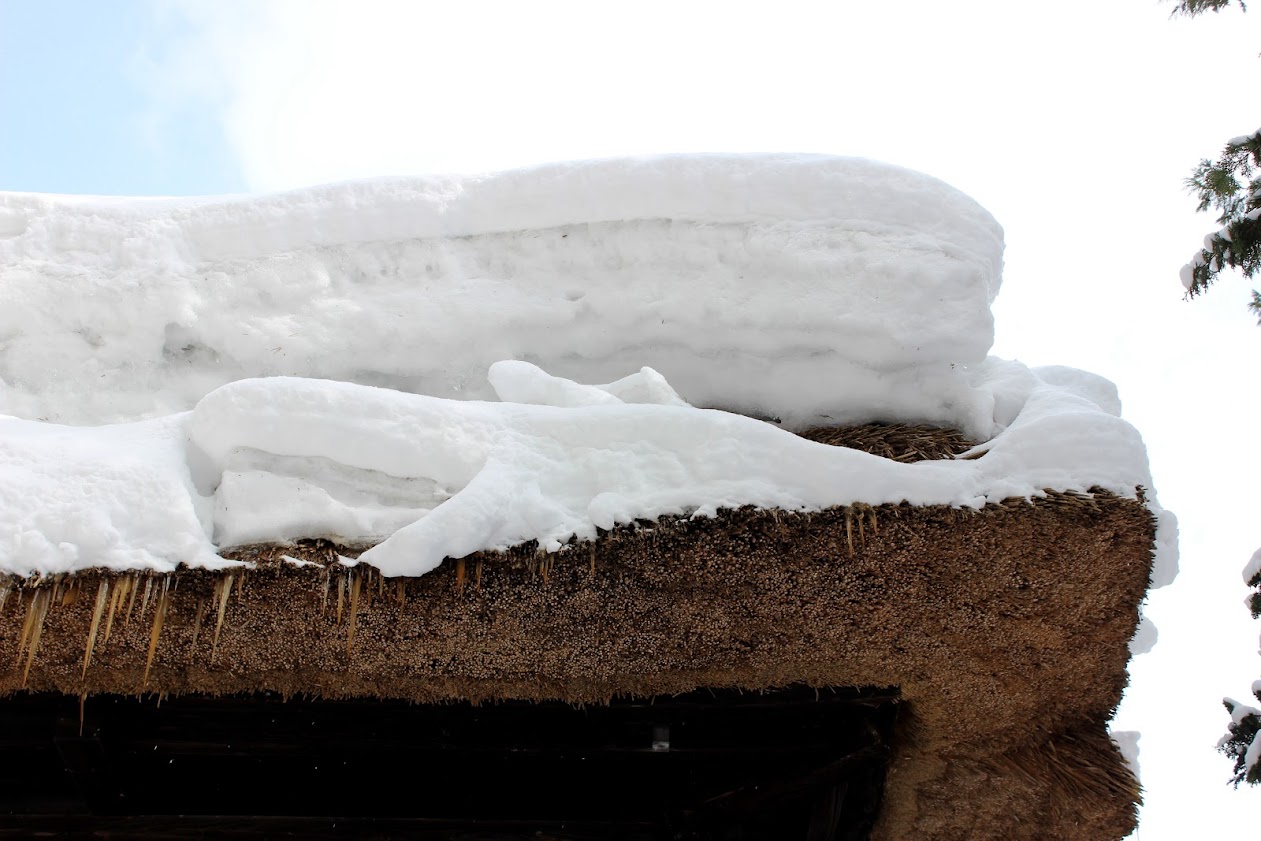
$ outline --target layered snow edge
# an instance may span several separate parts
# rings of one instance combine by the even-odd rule
[[[969,505],[1097,487],[1132,497],[1142,488],[1159,521],[1153,586],[1169,583],[1176,568],[1175,521],[1156,504],[1142,441],[1120,414],[1116,389],[1103,378],[1066,368],[1035,369],[986,356],[993,341],[992,303],[1001,283],[1003,231],[978,203],[934,178],[873,161],[805,155],[660,156],[567,164],[490,175],[378,180],[251,198],[133,200],[0,193],[0,572],[41,576],[95,567],[160,570],[224,564],[219,547],[315,536],[374,546],[362,559],[391,575],[420,575],[446,558],[535,540],[548,550],[620,523],[744,506],[808,510],[856,502]],[[803,440],[788,430],[877,420],[949,425],[984,443],[967,459],[904,465]]]
[[[977,507],[1009,498],[1043,496],[1046,489],[1086,492],[1095,486],[1130,498],[1150,484],[1144,447],[1135,429],[1097,403],[1099,379],[1085,373],[1073,381],[1062,368],[1039,372],[994,358],[978,367],[1003,386],[1002,402],[1020,404],[1005,430],[961,459],[903,464],[853,450],[813,443],[763,420],[688,406],[658,373],[648,368],[605,386],[588,386],[551,375],[517,360],[496,365],[490,380],[519,402],[458,401],[333,381],[279,377],[237,381],[208,394],[190,413],[107,427],[66,427],[11,418],[0,420],[0,459],[5,475],[0,525],[0,570],[19,575],[65,573],[89,567],[171,570],[179,565],[219,567],[218,547],[316,537],[372,547],[359,558],[391,576],[420,576],[448,558],[537,540],[547,552],[620,524],[672,515],[703,516],[741,506],[807,511],[858,502]],[[1158,541],[1153,587],[1169,583],[1176,564],[1164,534]],[[1173,525],[1157,508],[1163,532]]]
[[[0,287],[0,412],[70,424],[117,422],[187,410],[217,386],[252,376],[318,377],[460,399],[494,399],[484,373],[496,361],[519,358],[576,381],[612,380],[645,365],[658,370],[694,404],[777,418],[793,426],[914,416],[985,438],[997,430],[957,367],[982,362],[994,338],[990,305],[1001,284],[1002,229],[975,201],[934,178],[873,161],[805,155],[679,156],[561,164],[505,173],[358,182],[269,196],[188,200],[118,200],[0,194]]]

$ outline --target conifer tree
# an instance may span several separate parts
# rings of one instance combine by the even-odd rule
[[[1202,294],[1224,269],[1238,269],[1249,279],[1261,272],[1261,128],[1256,132],[1229,140],[1217,160],[1203,159],[1185,184],[1199,199],[1198,211],[1217,210],[1220,230],[1205,237],[1204,246],[1182,270],[1182,281],[1189,298]],[[1236,2],[1246,11],[1244,0],[1179,0],[1173,13],[1193,16],[1208,11],[1218,11]],[[1261,324],[1261,293],[1253,289],[1250,306]]]
[[[1198,210],[1205,211],[1211,207],[1220,212],[1216,222],[1222,226],[1220,230],[1206,236],[1203,248],[1182,271],[1182,281],[1190,298],[1202,294],[1224,268],[1239,269],[1249,280],[1261,271],[1261,141],[1261,129],[1253,134],[1231,139],[1216,162],[1204,158],[1186,183],[1199,199]],[[1253,289],[1250,306],[1261,324],[1261,293]]]
[[[1261,134],[1260,130],[1228,141],[1216,162],[1204,158],[1186,183],[1199,199],[1198,211],[1216,208],[1221,229],[1205,238],[1204,247],[1183,270],[1182,279],[1189,298],[1202,294],[1224,268],[1239,269],[1249,279],[1261,272]],[[1218,750],[1234,760],[1232,781],[1237,788],[1240,783],[1261,784],[1261,710],[1226,697],[1223,702],[1231,718],[1227,732],[1218,743]],[[1253,618],[1261,618],[1261,552],[1259,548],[1243,571],[1246,584],[1256,591],[1249,595],[1248,604]],[[1246,12],[1245,0],[1178,0],[1173,14],[1197,15],[1207,11],[1219,11],[1235,2]],[[1250,306],[1261,324],[1261,294],[1253,289]],[[1261,679],[1252,684],[1253,695],[1261,704]]]
[[[1261,785],[1261,710],[1241,703],[1227,697],[1223,702],[1231,717],[1227,732],[1218,743],[1218,750],[1234,759],[1234,772],[1231,780],[1237,788],[1241,782]],[[1244,574],[1249,586],[1255,590],[1247,599],[1253,618],[1261,618],[1261,549],[1258,549],[1245,569]],[[1261,679],[1252,684],[1253,693],[1261,703]]]
[[[1179,0],[1173,14],[1185,14],[1192,17],[1205,11],[1218,11],[1237,1],[1241,9],[1247,11],[1243,0]]]

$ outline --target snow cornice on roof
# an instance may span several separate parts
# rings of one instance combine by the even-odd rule
[[[664,157],[569,164],[481,176],[383,180],[246,198],[136,201],[0,194],[0,573],[0,636],[19,652],[0,688],[95,694],[276,692],[324,697],[600,702],[616,695],[654,696],[703,688],[767,690],[790,685],[896,688],[904,707],[877,837],[1120,838],[1132,829],[1138,786],[1105,729],[1121,693],[1144,592],[1176,574],[1175,520],[1157,504],[1140,434],[1122,418],[1116,389],[1100,376],[988,358],[1002,263],[1002,229],[974,201],[935,179],[867,160],[776,155]]]

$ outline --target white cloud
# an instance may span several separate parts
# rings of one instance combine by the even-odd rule
[[[1204,77],[1170,72],[1170,61],[1211,60],[1219,71],[1232,53],[1242,65],[1256,52],[1242,30],[1215,28],[1213,46],[1195,41],[1187,21],[1166,21],[1163,10],[1144,3],[1070,9],[988,1],[959,6],[925,1],[890,4],[783,2],[773,12],[761,4],[636,2],[623,4],[478,2],[442,3],[306,0],[160,1],[167,16],[182,16],[196,33],[166,53],[158,79],[203,98],[222,99],[226,127],[251,187],[273,190],[344,178],[432,171],[483,170],[547,160],[662,151],[745,151],[794,149],[879,156],[944,175],[987,167],[1004,179],[1028,165],[1109,163],[1098,141],[1150,124],[1150,112],[1172,101],[1192,102]]]

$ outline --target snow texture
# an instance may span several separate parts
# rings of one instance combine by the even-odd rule
[[[83,429],[0,417],[0,571],[19,573],[57,573],[95,566],[117,569],[169,569],[181,559],[195,566],[223,566],[205,536],[212,517],[204,499],[192,489],[185,458],[184,426],[189,416],[183,414],[155,420]]]
[[[1230,707],[1232,724],[1239,725],[1247,716],[1261,716],[1261,710],[1246,704],[1244,704],[1230,697],[1225,697],[1222,702]],[[1219,741],[1219,747],[1223,743]]]
[[[1143,615],[1128,645],[1131,656],[1136,656],[1150,652],[1155,646],[1158,640],[1158,630],[1154,622],[1147,616]]]
[[[1136,779],[1141,779],[1140,768],[1140,747],[1141,733],[1137,731],[1111,731],[1110,737],[1119,750]]]
[[[552,552],[572,538],[593,539],[599,529],[670,514],[701,516],[743,505],[804,511],[856,501],[977,506],[1015,496],[1037,496],[1046,488],[1084,490],[1094,485],[1132,496],[1137,485],[1148,485],[1143,445],[1132,427],[1076,394],[1033,380],[1028,395],[1009,428],[981,448],[984,458],[904,465],[856,451],[810,442],[758,419],[686,406],[624,403],[600,389],[615,402],[574,400],[584,386],[549,377],[557,405],[455,401],[330,381],[290,378],[240,380],[208,394],[193,411],[188,433],[204,472],[195,478],[204,488],[216,485],[215,538],[220,545],[321,535],[351,544],[379,543],[360,558],[390,575],[420,575],[443,561],[485,548],[506,548],[534,538]],[[498,389],[541,397],[540,372],[531,365],[496,365]]]
[[[189,414],[108,427],[71,427],[13,419],[2,422],[6,498],[0,512],[0,534],[12,535],[0,560],[7,571],[48,573],[101,564],[120,568],[133,553],[142,567],[168,569],[180,561],[213,566],[216,547],[323,536],[353,545],[377,544],[360,558],[390,575],[423,575],[446,558],[538,540],[547,551],[619,524],[671,514],[702,516],[744,505],[805,511],[856,502],[978,506],[1012,497],[1039,497],[1045,488],[1084,491],[1097,485],[1125,496],[1150,483],[1143,444],[1133,427],[1062,384],[1075,379],[1055,368],[1056,386],[1016,363],[990,359],[975,372],[1004,383],[1012,417],[1004,431],[972,452],[980,458],[901,464],[856,451],[810,442],[762,420],[677,404],[667,384],[644,370],[621,381],[625,393],[659,402],[628,403],[608,391],[553,377],[524,362],[494,365],[496,387],[509,394],[528,394],[533,403],[460,401],[324,380],[278,377],[236,381],[205,396]],[[1096,378],[1084,374],[1075,382],[1096,387]]]
[[[1242,572],[1244,583],[1251,585],[1253,580],[1261,574],[1261,547],[1251,557]]]
[[[0,194],[0,284],[6,291],[0,339],[0,411],[69,424],[116,422],[186,410],[214,387],[249,376],[285,375],[336,379],[443,397],[489,399],[486,369],[496,361],[519,358],[583,383],[607,381],[650,364],[695,405],[718,406],[800,423],[914,416],[989,436],[985,397],[970,389],[960,366],[982,362],[992,341],[991,304],[1001,279],[1002,231],[991,216],[967,196],[928,176],[867,160],[797,155],[763,156],[678,156],[561,164],[491,175],[367,181],[258,197],[143,201]]]
[[[1223,701],[1231,713],[1232,726],[1237,727],[1249,716],[1256,716],[1261,717],[1261,709],[1256,708],[1239,702],[1226,696]],[[1258,731],[1250,741],[1244,753],[1243,769],[1250,769],[1256,767],[1261,760],[1261,731]],[[1217,746],[1220,750],[1232,739],[1232,733],[1230,730],[1219,739]],[[1261,681],[1253,683],[1253,691],[1255,695],[1261,687]]]
[[[15,416],[0,419],[0,570],[27,576],[99,566],[160,569],[221,565],[220,547],[319,536],[373,547],[360,558],[391,575],[420,575],[449,557],[536,540],[548,551],[622,523],[750,505],[803,511],[860,501],[968,506],[1096,486],[1133,497],[1141,486],[1160,524],[1152,586],[1167,584],[1176,572],[1176,524],[1154,501],[1143,443],[1120,413],[1116,388],[1093,374],[986,358],[1001,270],[1002,230],[974,201],[932,178],[870,161],[804,156],[683,156],[558,165],[496,175],[363,182],[271,196],[188,200],[121,200],[0,194],[0,411]],[[946,423],[984,441],[965,459],[907,465],[803,440],[782,427],[875,420]]]

